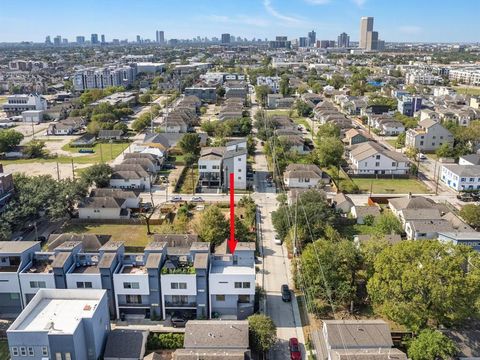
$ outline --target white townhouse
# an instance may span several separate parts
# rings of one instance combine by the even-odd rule
[[[441,181],[447,185],[447,186],[456,191],[475,190],[480,190],[480,165],[470,165],[448,164],[443,164],[441,170]]]
[[[399,175],[408,174],[410,163],[407,157],[403,154],[385,149],[377,143],[369,141],[351,146],[348,154],[348,158],[350,165],[350,170],[355,174],[386,174]]]
[[[322,183],[323,173],[318,166],[311,164],[289,164],[286,168],[283,176],[284,180],[284,184],[289,188],[309,188],[316,187],[320,183]]]

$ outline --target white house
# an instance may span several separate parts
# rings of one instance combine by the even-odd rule
[[[448,144],[453,145],[454,137],[453,139],[453,134],[439,123],[431,119],[426,119],[419,122],[417,129],[408,129],[406,132],[406,138],[405,143],[406,147],[412,147],[425,152],[434,151],[444,144]]]
[[[23,111],[21,115],[22,115],[23,119],[24,122],[37,124],[41,122],[43,119],[43,110],[26,110],[28,111]]]
[[[354,174],[408,174],[410,163],[407,157],[403,154],[385,149],[377,143],[369,141],[351,146],[349,152],[348,157],[350,165],[350,171]]]
[[[223,156],[225,152],[225,148],[219,147],[217,148],[213,147],[202,148],[198,162],[199,176],[199,183],[202,187],[206,187],[219,188],[222,183],[222,168]]]
[[[318,166],[311,164],[289,164],[286,168],[283,175],[284,183],[288,188],[310,188],[315,187],[320,183],[322,183],[323,173]],[[328,180],[328,176],[326,179]]]
[[[168,267],[162,269],[161,279],[162,301],[163,318],[166,319],[167,311],[174,312],[180,310],[188,309],[192,310],[196,309],[197,303],[197,295],[196,276],[194,271],[189,274],[181,273],[181,270],[177,273],[173,270],[169,271]],[[192,268],[193,264],[190,264],[188,268]]]
[[[19,94],[7,96],[7,103],[3,104],[3,111],[7,113],[7,116],[14,116],[21,115],[23,111],[34,110],[47,110],[47,102],[41,95],[37,94]]]
[[[472,190],[480,190],[480,165],[470,165],[448,164],[443,164],[441,170],[441,181],[451,188],[457,191]]]
[[[88,197],[84,199],[85,200],[78,205],[79,219],[126,219],[130,218],[130,209],[126,208],[125,204],[126,200],[109,196],[102,197],[98,196],[99,197]]]

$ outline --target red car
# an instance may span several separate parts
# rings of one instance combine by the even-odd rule
[[[290,359],[293,360],[301,360],[302,358],[301,352],[299,347],[299,343],[297,338],[290,338],[289,343]]]

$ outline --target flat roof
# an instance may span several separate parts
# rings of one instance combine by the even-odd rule
[[[0,254],[11,254],[15,253],[19,254],[35,246],[41,242],[35,241],[0,241]]]
[[[211,267],[210,272],[212,274],[238,275],[255,275],[255,270],[254,266],[248,266],[228,265],[215,265]]]
[[[9,330],[35,332],[46,332],[56,334],[72,334],[76,329],[83,318],[91,318],[100,302],[101,298],[89,298],[85,299],[75,298],[66,298],[44,297],[34,304],[33,303],[31,308],[25,309],[23,312],[30,311],[24,318],[19,317],[19,323],[14,322]]]

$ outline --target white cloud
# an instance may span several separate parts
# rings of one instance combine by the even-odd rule
[[[323,5],[327,4],[331,2],[331,0],[304,0],[308,3],[315,5]]]
[[[366,2],[368,0],[352,0],[352,2],[356,4],[358,7],[362,7]]]
[[[302,23],[302,20],[298,18],[291,16],[285,15],[279,12],[274,8],[273,8],[271,0],[263,0],[263,4],[267,12],[274,17],[280,20],[287,22],[291,24],[298,24]]]
[[[411,34],[409,35],[421,33],[423,31],[422,27],[414,25],[405,25],[399,27],[399,31],[404,34]]]

